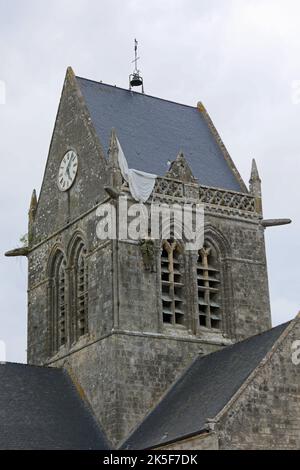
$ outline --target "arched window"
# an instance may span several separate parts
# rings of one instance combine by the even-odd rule
[[[86,249],[84,243],[80,240],[77,244],[74,257],[73,276],[73,290],[72,294],[74,303],[74,336],[76,340],[88,332],[88,274],[86,254]]]
[[[180,252],[180,246],[176,240],[165,240],[162,245],[161,264],[162,301],[163,322],[167,324],[177,324],[181,325],[184,324],[183,293],[183,287],[182,264]]]
[[[199,252],[197,267],[198,298],[199,316],[199,322],[200,326],[215,329],[221,329],[221,303],[220,280],[220,272],[218,254],[214,247],[210,244],[207,241]]]
[[[54,353],[62,346],[66,344],[67,338],[66,311],[66,300],[65,277],[65,260],[62,252],[58,251],[54,259],[52,271],[52,286],[51,305],[52,335],[52,347]]]

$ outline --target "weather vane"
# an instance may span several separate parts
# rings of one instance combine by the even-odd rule
[[[129,88],[131,91],[132,87],[135,87],[142,86],[142,93],[144,93],[143,79],[137,67],[138,59],[139,61],[140,57],[138,57],[138,42],[136,38],[134,41],[134,45],[135,57],[132,63],[135,63],[135,68],[133,72],[129,77]]]

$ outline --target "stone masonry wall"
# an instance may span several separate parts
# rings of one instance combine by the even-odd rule
[[[82,216],[87,211],[91,209],[98,203],[103,200],[106,195],[104,187],[108,182],[108,171],[104,153],[100,144],[96,137],[82,98],[72,73],[68,72],[66,77],[51,143],[34,224],[34,244],[44,240],[51,234],[63,227],[70,221]],[[57,182],[59,166],[63,157],[70,150],[74,150],[78,156],[78,172],[75,184],[67,191],[63,192],[58,189]]]
[[[178,451],[191,450],[219,450],[218,440],[218,436],[215,432],[210,432],[193,437],[185,440],[179,441],[169,445],[164,446],[159,449],[171,451],[172,450]]]
[[[31,253],[29,260],[29,319],[28,358],[30,363],[42,364],[47,363],[58,366],[69,363],[93,407],[98,418],[103,424],[109,436],[115,443],[124,438],[128,433],[158,401],[175,379],[200,351],[208,353],[229,343],[230,338],[234,341],[240,331],[245,337],[267,328],[269,324],[267,304],[268,296],[256,297],[251,302],[248,293],[255,291],[259,275],[261,286],[267,285],[265,262],[259,260],[264,247],[262,238],[257,246],[257,238],[262,236],[257,224],[229,220],[224,218],[210,217],[208,221],[228,242],[227,250],[222,246],[223,265],[228,268],[223,274],[228,277],[224,286],[224,303],[231,327],[224,335],[204,329],[195,332],[191,328],[166,326],[162,323],[160,297],[160,275],[159,250],[157,254],[157,262],[153,272],[145,269],[139,244],[121,242],[117,248],[112,242],[100,242],[96,236],[96,208],[87,215],[41,245]],[[74,344],[67,343],[53,358],[49,353],[49,306],[47,302],[48,275],[47,263],[54,246],[59,245],[66,254],[74,233],[83,233],[88,249],[89,283],[89,334]],[[243,252],[243,244],[233,243],[239,232],[241,238],[244,231],[249,251]],[[187,285],[190,306],[193,290]],[[103,339],[112,332],[120,333],[116,336]],[[110,377],[100,385],[100,377]],[[189,307],[186,312],[187,319],[192,311]],[[93,384],[99,384],[97,394]],[[250,244],[255,247],[251,253]],[[246,280],[244,274],[250,272]],[[267,312],[261,311],[265,305]],[[114,249],[117,256],[113,257]]]
[[[231,325],[232,335],[237,340],[241,340],[271,328],[271,319],[268,278],[265,247],[264,230],[258,220],[236,220],[226,217],[211,216],[208,211],[204,223],[209,227],[213,227],[217,234],[212,236],[221,247],[221,262],[224,274],[224,303],[225,313]],[[219,241],[218,233],[223,236]]]
[[[68,227],[60,233],[51,238],[31,252],[29,256],[28,295],[28,363],[45,364],[52,358],[50,347],[50,313],[49,290],[50,286],[49,263],[51,256],[57,247],[62,250],[68,263],[70,247],[75,234],[80,234],[85,242],[88,250],[87,260],[89,276],[88,314],[88,325],[89,333],[80,339],[78,343],[72,344],[68,340],[66,345],[60,348],[55,358],[66,356],[79,348],[87,346],[92,342],[108,334],[113,327],[112,252],[112,245],[110,241],[102,243],[96,238],[96,212],[94,209],[90,214]],[[67,306],[67,329],[69,329],[72,316],[71,306]],[[66,298],[68,298],[68,281],[66,287]]]
[[[131,431],[157,403],[166,390],[199,353],[206,354],[214,351],[221,346],[217,344],[203,344],[192,339],[184,341],[172,337],[139,335],[133,335],[121,333],[115,333],[62,359],[51,363],[52,366],[69,368],[84,391],[98,420],[106,431],[110,440],[116,445],[127,436]]]
[[[68,71],[65,83],[34,223],[29,256],[28,300],[28,361],[32,364],[48,364],[71,368],[91,403],[97,417],[112,440],[116,442],[123,438],[157,402],[174,380],[200,351],[205,354],[241,338],[260,332],[270,326],[268,287],[263,231],[255,214],[247,218],[240,214],[225,214],[211,211],[206,214],[207,235],[218,246],[222,269],[223,331],[217,332],[197,327],[198,306],[195,255],[185,254],[185,325],[171,327],[163,324],[161,312],[160,249],[157,250],[153,271],[146,271],[138,243],[101,242],[96,236],[96,206],[108,200],[104,187],[111,182],[108,166],[72,73]],[[50,348],[49,262],[57,247],[64,252],[68,271],[72,242],[77,233],[86,243],[89,278],[88,322],[89,332],[75,343],[68,341],[53,357]],[[79,161],[77,180],[68,192],[61,193],[56,186],[59,165],[65,153],[72,148],[78,153]],[[68,280],[66,290],[67,330],[73,314],[68,297]]]

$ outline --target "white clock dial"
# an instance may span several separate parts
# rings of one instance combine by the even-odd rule
[[[64,156],[61,162],[58,175],[58,186],[61,191],[67,191],[71,187],[75,180],[78,168],[78,158],[76,152],[70,149]]]

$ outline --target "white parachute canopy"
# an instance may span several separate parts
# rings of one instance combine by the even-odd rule
[[[128,164],[119,141],[118,138],[116,138],[118,146],[118,160],[120,169],[123,177],[125,181],[129,184],[129,188],[132,196],[136,201],[144,203],[148,200],[154,188],[157,175],[152,174],[133,169],[128,169]]]

